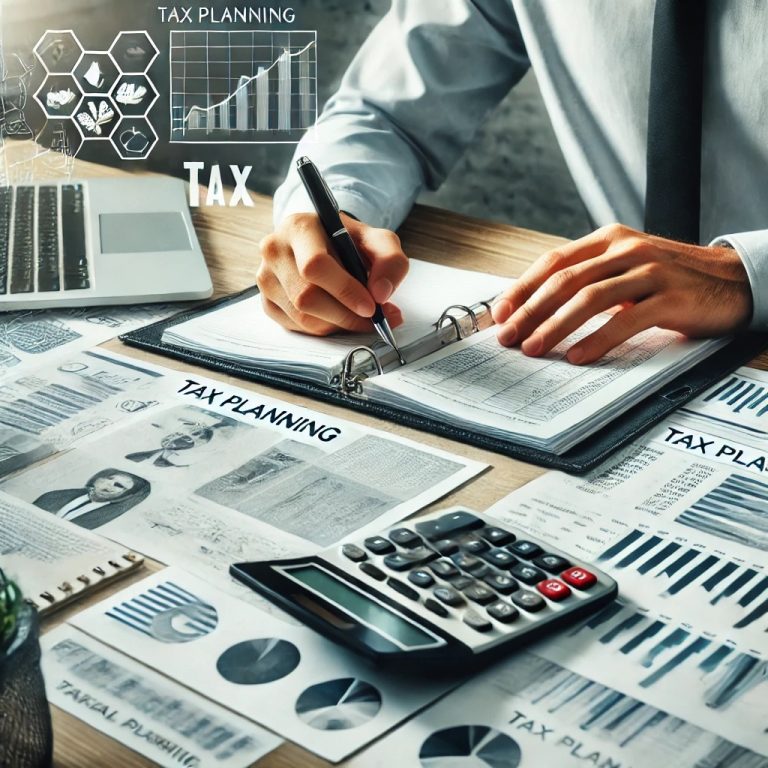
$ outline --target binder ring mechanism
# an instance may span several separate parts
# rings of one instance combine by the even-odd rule
[[[360,346],[350,351],[346,357],[341,372],[339,382],[339,389],[342,395],[350,395],[355,394],[360,396],[363,392],[363,381],[367,378],[367,374],[361,372],[355,373],[355,356],[359,353],[363,353],[368,355],[374,364],[378,375],[383,374],[383,369],[374,351],[370,348],[366,346]]]
[[[436,326],[438,331],[442,330],[447,320],[452,325],[456,333],[456,341],[460,340],[465,337],[461,330],[460,318],[456,317],[451,311],[458,310],[464,313],[464,317],[469,317],[472,325],[472,333],[476,333],[479,329],[479,325],[477,315],[473,309],[465,305],[455,304],[447,307],[443,312],[437,322]]]

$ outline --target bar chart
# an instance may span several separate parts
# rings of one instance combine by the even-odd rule
[[[768,552],[768,485],[753,477],[735,474],[730,476],[715,488],[711,490],[675,519],[679,523],[719,537]]]
[[[501,683],[510,692],[524,686],[526,699],[534,706],[541,708],[560,725],[565,725],[585,734],[594,734],[601,742],[612,744],[622,749],[621,758],[633,763],[632,756],[642,755],[645,764],[671,765],[679,759],[683,765],[682,754],[689,750],[702,762],[696,764],[719,768],[757,768],[763,759],[746,749],[720,738],[712,737],[685,720],[564,668],[557,664],[532,654],[523,654],[521,660],[507,667],[510,671],[520,669]]]
[[[675,616],[687,616],[704,626],[725,627],[740,631],[735,635],[748,631],[762,637],[768,628],[768,575],[760,565],[753,566],[711,553],[699,546],[690,546],[678,537],[674,539],[649,532],[633,529],[599,555],[597,561],[601,566],[605,566],[620,583],[625,594],[632,594],[663,612],[669,600],[676,599]]]
[[[716,400],[726,404],[734,413],[738,414],[745,410],[755,412],[756,417],[764,417],[768,412],[768,390],[756,382],[750,381],[736,373],[726,381],[703,398],[704,402]]]
[[[195,143],[296,143],[317,117],[317,44],[315,31],[254,31],[170,31],[171,111],[171,141]]]
[[[623,693],[720,735],[742,746],[762,752],[768,749],[768,714],[765,703],[768,692],[768,661],[757,654],[743,651],[731,643],[724,643],[687,625],[672,622],[662,616],[639,609],[636,604],[617,600],[589,619],[578,625],[558,640],[547,641],[535,650],[544,657],[598,682],[620,688]]]

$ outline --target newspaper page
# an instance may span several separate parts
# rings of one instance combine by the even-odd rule
[[[121,307],[96,307],[53,310],[31,310],[3,313],[0,322],[0,383],[11,377],[17,377],[43,365],[49,366],[61,356],[85,350],[117,336],[182,311],[186,304],[148,304],[144,305]]]
[[[165,768],[216,766],[220,768],[246,768],[279,745],[282,741],[277,736],[193,692],[69,626],[63,624],[42,637],[42,667],[49,702]]]
[[[0,388],[0,479],[69,447],[78,441],[158,405],[161,398],[155,391],[163,388],[163,373],[160,369],[98,350],[66,352],[52,366],[7,379]]]
[[[765,475],[768,470],[768,374],[742,368],[585,478],[550,472],[497,503],[488,512],[502,522],[521,528],[595,563],[619,581],[619,599],[592,618],[537,647],[537,652],[574,672],[589,677],[761,755],[768,755],[768,490]]]
[[[227,568],[234,562],[309,554],[353,536],[358,538],[377,533],[470,480],[486,467],[480,463],[223,383],[167,370],[163,380],[174,385],[152,393],[160,402],[111,429],[83,441],[75,449],[4,482],[0,489],[61,518],[97,532],[164,563],[180,565],[196,572],[209,572],[232,590]]]
[[[211,587],[209,583],[177,569],[167,568],[71,618],[71,624],[103,642],[126,653],[188,687],[257,722],[334,763],[361,748],[454,687],[455,678],[423,679],[380,667],[303,626],[293,626],[242,603]]]
[[[490,766],[494,768],[676,768],[766,768],[767,759],[639,700],[573,672],[532,652],[519,652],[454,691],[444,699],[350,761],[351,768],[390,768],[393,764],[426,768],[447,768],[451,766]]]
[[[676,375],[682,367],[689,367],[723,344],[724,340],[689,341],[672,332],[654,329],[641,333],[616,348],[595,365],[575,367],[563,359],[568,347],[603,323],[608,316],[604,315],[589,323],[542,358],[527,357],[518,349],[499,346],[493,327],[481,331],[407,366],[365,381],[366,392],[375,400],[380,399],[438,417],[446,413],[463,425],[478,425],[494,436],[515,436],[519,441],[561,452],[579,442],[597,425],[608,422],[619,413]]]

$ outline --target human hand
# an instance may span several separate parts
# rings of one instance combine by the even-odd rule
[[[327,335],[336,331],[371,332],[376,303],[381,304],[391,326],[395,327],[403,322],[399,307],[387,301],[408,272],[408,261],[394,232],[369,226],[341,213],[342,221],[369,266],[369,275],[367,288],[350,275],[332,254],[325,232],[316,214],[302,213],[288,216],[277,230],[260,242],[261,262],[256,278],[267,315],[288,329],[314,335]]]
[[[598,313],[618,307],[614,315],[600,328],[574,344],[567,352],[567,360],[575,365],[591,363],[634,335],[654,326],[679,332],[691,337],[715,336],[733,332],[748,322],[752,312],[752,296],[746,270],[737,252],[727,247],[702,247],[649,235],[614,223],[543,255],[493,304],[492,315],[499,327],[497,337],[505,347],[520,343],[523,353],[532,356],[542,356]]]

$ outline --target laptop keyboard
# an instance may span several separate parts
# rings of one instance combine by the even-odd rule
[[[24,294],[88,289],[90,285],[89,268],[86,249],[84,188],[82,184],[67,184],[60,186],[50,185],[37,187],[25,185],[0,188],[0,294]]]

